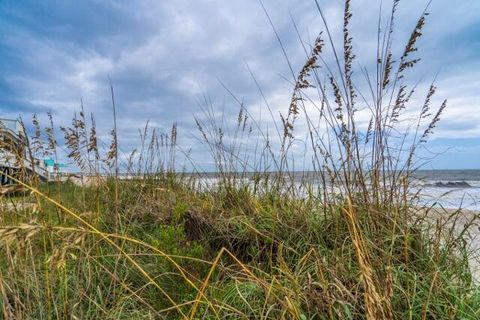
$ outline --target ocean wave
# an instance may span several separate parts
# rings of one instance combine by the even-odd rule
[[[458,188],[462,189],[469,188],[478,188],[478,186],[473,185],[466,181],[439,181],[432,183],[428,183],[423,186],[428,187],[447,188]]]

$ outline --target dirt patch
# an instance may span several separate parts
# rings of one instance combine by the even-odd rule
[[[104,177],[98,176],[83,176],[83,177],[76,175],[72,175],[68,177],[67,181],[69,181],[73,183],[78,186],[85,187],[96,187],[105,184],[106,180]]]

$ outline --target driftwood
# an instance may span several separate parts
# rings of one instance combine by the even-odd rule
[[[6,186],[1,186],[0,189],[0,195],[10,195],[19,193],[28,192],[28,189],[25,187],[21,185],[10,185]]]

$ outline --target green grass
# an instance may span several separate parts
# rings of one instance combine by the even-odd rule
[[[40,190],[68,208],[80,208],[79,215],[114,241],[119,247],[113,247],[79,221],[56,207],[46,198],[41,200],[39,211],[2,212],[2,230],[8,226],[20,226],[12,240],[2,235],[2,259],[0,267],[4,316],[44,319],[74,316],[84,319],[182,318],[181,313],[188,315],[195,300],[200,302],[194,318],[231,319],[245,318],[356,319],[365,317],[364,286],[353,240],[340,208],[331,208],[327,218],[315,202],[268,196],[262,198],[241,189],[241,201],[231,208],[232,195],[221,192],[194,192],[180,181],[175,185],[153,181],[122,181],[120,188],[121,223],[115,227],[112,183],[92,188],[82,188],[69,183],[42,185]],[[387,299],[395,319],[447,318],[474,319],[480,315],[480,291],[472,281],[469,269],[466,248],[460,245],[447,247],[444,241],[435,241],[426,225],[411,225],[408,220],[401,226],[385,223],[372,229],[368,215],[358,212],[364,242],[368,246],[373,279],[380,290],[381,299]],[[185,221],[192,218],[203,220],[195,240],[188,239],[195,230]],[[117,248],[128,254],[156,283],[156,288]],[[213,271],[202,295],[197,294],[211,268]],[[226,248],[234,256],[224,255],[212,265],[221,248]],[[34,196],[27,196],[26,201],[35,202]],[[183,276],[172,260],[182,267]],[[171,261],[154,249],[170,256]]]

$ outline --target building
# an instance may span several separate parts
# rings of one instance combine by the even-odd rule
[[[28,141],[22,125],[18,120],[6,119],[0,119],[0,170],[1,174],[0,181],[0,185],[8,185],[14,182],[11,177],[19,177],[29,175],[36,175],[42,180],[49,180],[51,174],[49,173],[45,161],[31,157],[28,148]]]

